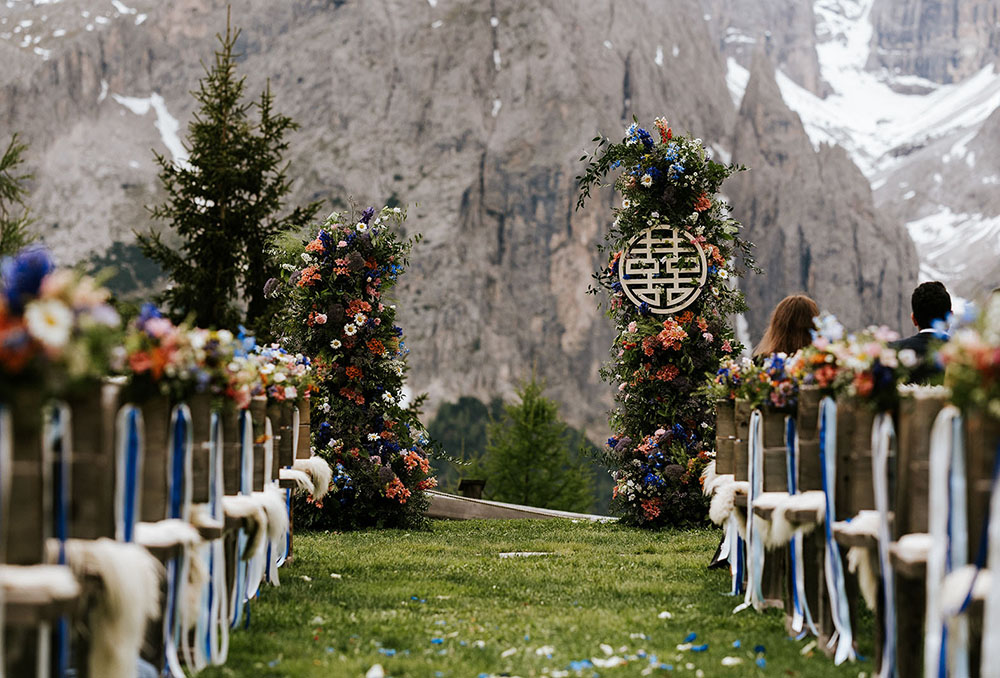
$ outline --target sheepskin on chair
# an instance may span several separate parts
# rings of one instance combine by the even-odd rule
[[[333,474],[331,468],[327,462],[319,456],[314,455],[306,459],[296,459],[293,465],[293,469],[305,472],[311,477],[314,487],[314,492],[311,493],[313,498],[317,501],[321,501],[327,493],[329,489]]]
[[[282,468],[280,471],[280,479],[285,480],[294,480],[298,489],[305,491],[310,496],[315,495],[315,488],[311,477],[305,472],[289,468]]]
[[[264,543],[267,523],[267,518],[260,501],[249,495],[240,495],[230,496],[223,496],[223,505],[226,515],[244,520],[248,540],[245,550],[240,556],[242,560],[248,560],[256,554]]]
[[[133,678],[146,630],[147,622],[158,618],[161,612],[160,599],[161,582],[164,575],[162,565],[143,546],[101,538],[96,540],[69,540],[65,543],[68,564],[78,576],[96,575],[103,584],[97,602],[90,610],[88,626],[92,635],[91,651],[88,660],[89,675],[104,678]]]

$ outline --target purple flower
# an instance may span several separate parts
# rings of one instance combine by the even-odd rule
[[[360,221],[368,225],[375,213],[375,208],[370,206],[363,211]]]
[[[272,277],[267,280],[264,286],[263,291],[265,297],[268,298],[272,297],[280,285],[280,281],[276,278]]]

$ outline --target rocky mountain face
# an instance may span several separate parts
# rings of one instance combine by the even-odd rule
[[[994,64],[1000,54],[1000,0],[877,0],[872,4],[871,19],[874,29],[873,47],[869,59],[870,69],[884,68],[894,73],[912,74],[936,83],[945,84],[962,81],[983,67]]]
[[[876,212],[870,185],[842,148],[824,145],[815,152],[797,115],[783,102],[769,57],[758,49],[732,137],[733,161],[754,168],[733,178],[726,189],[735,217],[747,224],[749,237],[757,246],[758,262],[768,275],[748,277],[744,285],[750,309],[747,315],[753,336],[759,336],[766,324],[768,311],[789,292],[799,290],[813,297],[822,309],[835,313],[848,328],[879,322],[905,328],[910,311],[908,296],[915,283],[918,264],[915,248],[900,224],[890,222]]]
[[[745,221],[767,274],[743,282],[753,309],[747,316],[755,339],[774,303],[787,293],[805,290],[852,325],[876,320],[899,326],[917,266],[908,237],[875,209],[868,181],[842,149],[812,147],[809,126],[790,110],[780,85],[784,67],[811,97],[826,91],[810,4],[753,0],[757,10],[740,13],[737,0],[675,0],[667,13],[659,0],[548,0],[510,4],[492,0],[293,0],[247,0],[233,5],[251,97],[269,81],[280,110],[301,123],[289,150],[296,201],[323,198],[341,210],[352,196],[359,204],[391,202],[409,205],[408,231],[424,233],[398,300],[410,347],[411,387],[431,394],[431,406],[460,395],[507,396],[535,368],[571,423],[600,436],[611,394],[596,373],[609,348],[611,328],[586,292],[615,197],[605,189],[585,211],[574,211],[579,158],[597,131],[616,138],[634,114],[646,122],[667,115],[675,128],[703,138],[719,155],[754,167],[725,186],[737,216]],[[133,230],[153,227],[143,206],[162,200],[150,149],[183,160],[182,136],[193,111],[192,89],[214,49],[213,34],[226,26],[222,0],[83,0],[41,3],[7,0],[0,8],[0,60],[12,68],[0,70],[0,135],[19,129],[32,145],[34,204],[45,239],[64,261],[88,260],[118,265],[139,285],[152,275],[134,248]],[[764,36],[759,23],[773,26],[771,53],[751,66],[741,107],[733,104],[732,64],[749,58],[728,28],[744,24],[743,36]]]

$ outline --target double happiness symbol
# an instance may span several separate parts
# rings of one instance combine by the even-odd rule
[[[705,253],[698,243],[688,234],[677,230],[667,225],[659,225],[647,229],[636,236],[625,250],[619,270],[619,277],[625,295],[636,305],[648,304],[650,311],[656,314],[669,314],[678,312],[690,305],[698,298],[707,278],[708,268]]]

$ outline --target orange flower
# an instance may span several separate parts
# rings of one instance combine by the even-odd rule
[[[690,311],[686,311],[679,316],[678,315],[677,321],[681,324],[687,324],[691,322],[694,318],[694,314]]]
[[[313,284],[321,279],[317,265],[311,265],[302,270],[297,284],[299,287],[312,286]]]
[[[377,339],[372,339],[367,342],[366,346],[369,350],[376,355],[381,356],[385,354],[385,348],[381,341]]]
[[[345,369],[346,375],[349,379],[362,379],[363,373],[361,369],[355,366],[350,366]]]
[[[316,252],[321,253],[325,251],[325,249],[321,241],[317,238],[306,245],[305,250],[308,252]]]
[[[694,206],[694,210],[698,212],[702,212],[709,209],[711,206],[711,200],[707,196],[707,194],[703,193],[695,200]]]
[[[430,489],[438,486],[438,482],[436,477],[432,477],[422,480],[417,483],[416,487],[419,491]]]
[[[659,516],[661,511],[660,507],[661,503],[661,499],[648,499],[642,501],[641,504],[646,520],[653,520]]]
[[[385,496],[390,499],[397,498],[400,504],[405,504],[411,493],[405,486],[400,479],[397,477],[385,486]]]
[[[679,375],[679,369],[674,365],[667,365],[660,368],[656,375],[656,379],[664,381],[671,381]]]

